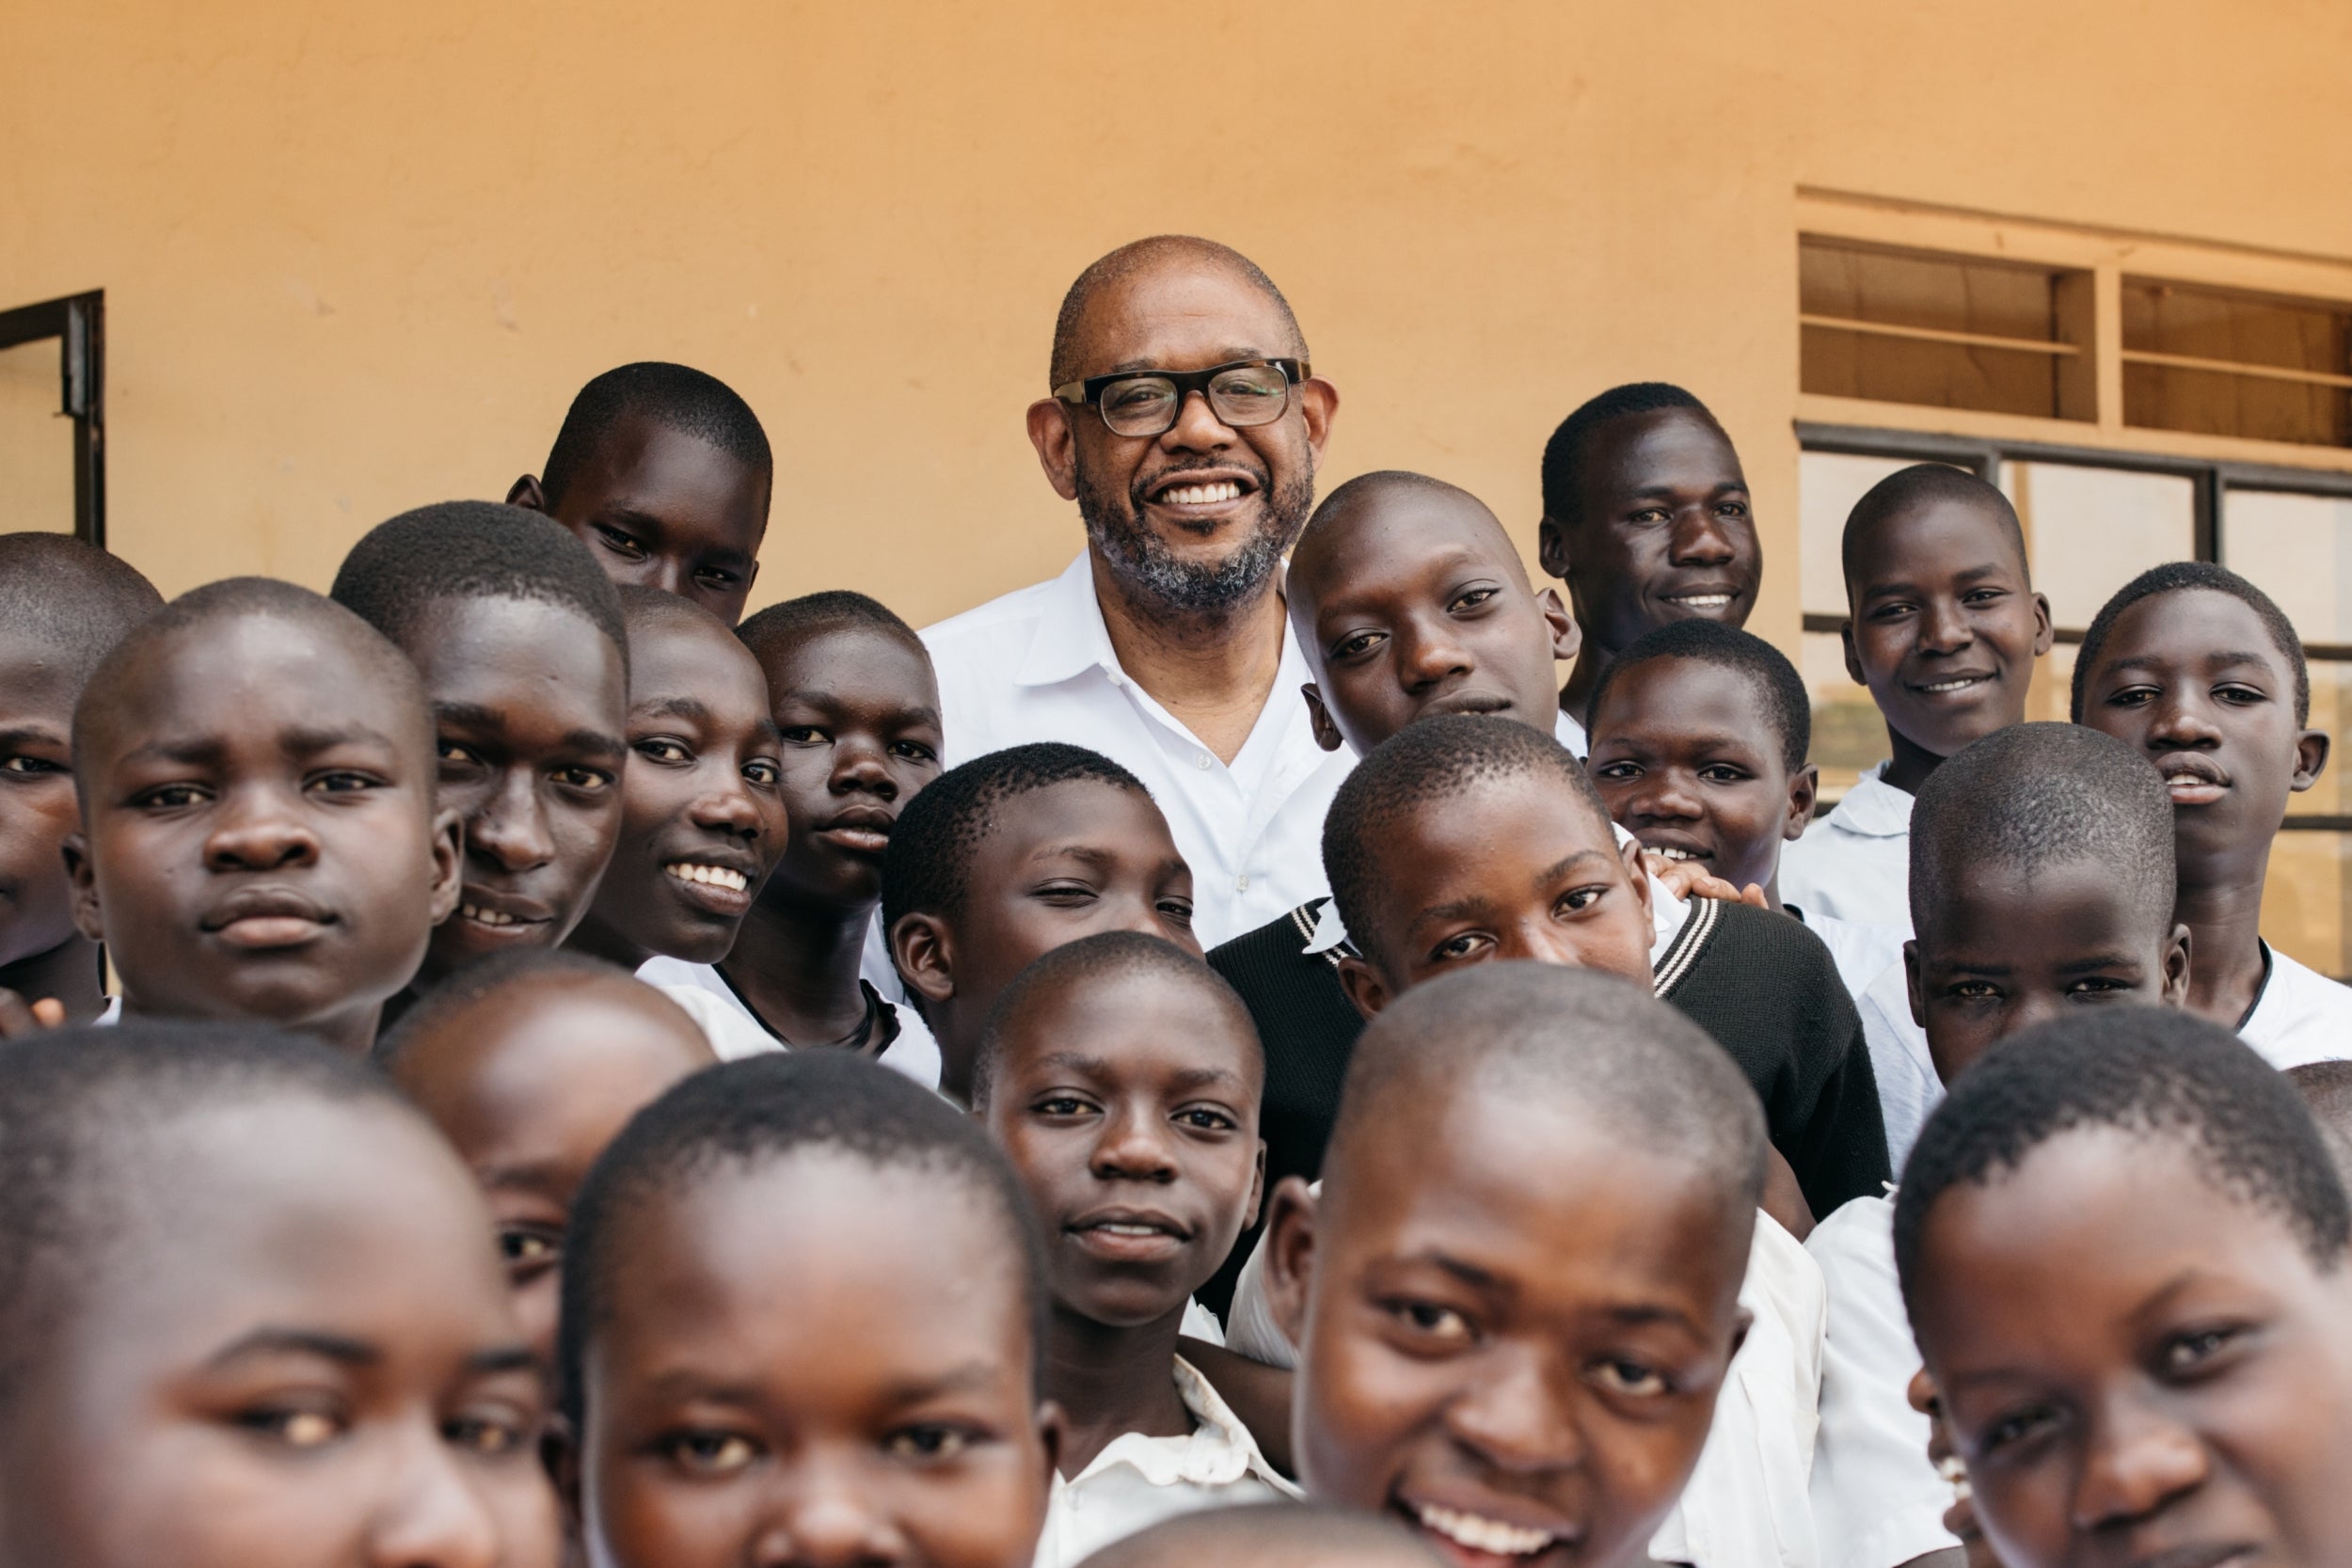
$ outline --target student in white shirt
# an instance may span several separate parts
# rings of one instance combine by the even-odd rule
[[[1198,957],[1141,932],[1105,932],[1057,947],[1025,969],[999,995],[983,1037],[973,1081],[973,1109],[1006,1153],[1042,1222],[1051,1305],[1045,1342],[1045,1391],[1065,1416],[1058,1471],[1037,1558],[1038,1568],[1071,1568],[1101,1545],[1179,1512],[1296,1497],[1239,1418],[1178,1349],[1191,1295],[1217,1268],[1259,1207],[1264,1150],[1257,1126],[1265,1061],[1242,1003]]]
[[[2310,677],[2302,645],[2290,622],[2267,594],[2237,575],[2209,562],[2177,562],[2150,569],[2121,589],[2092,621],[2075,666],[2074,718],[2139,748],[2164,777],[2173,804],[2178,869],[2177,915],[2191,933],[2190,1010],[2233,1029],[2279,1069],[2352,1055],[2352,990],[2324,978],[2262,940],[2260,929],[2270,846],[2292,796],[2313,787],[2328,757],[2329,736],[2309,726]]]
[[[1403,1516],[1457,1564],[1565,1551],[1595,1568],[1642,1563],[1701,1457],[1750,1323],[1740,1299],[1752,1255],[1767,1145],[1761,1109],[1741,1075],[1706,1034],[1634,983],[1546,963],[1502,962],[1435,979],[1403,993],[1368,1026],[1354,1053],[1319,1196],[1295,1177],[1278,1187],[1263,1268],[1275,1323],[1299,1352],[1295,1419],[1299,1476],[1311,1497]],[[1737,1449],[1772,1518],[1750,1521],[1728,1549],[1744,1561],[1809,1562],[1812,1549],[1803,1486],[1810,1423],[1793,1413],[1784,1429],[1758,1433],[1786,1465],[1766,1471],[1760,1451]],[[1802,1374],[1788,1379],[1788,1402],[1810,1413]],[[1711,1565],[1718,1546],[1692,1539],[1686,1548]]]
[[[1910,912],[1904,893],[1911,798],[1941,761],[1984,735],[2023,721],[2033,662],[2052,645],[2047,601],[2032,589],[2022,530],[2012,506],[1995,486],[1943,464],[1919,464],[1887,476],[1858,500],[1845,526],[1841,551],[1850,611],[1843,634],[1849,674],[1867,687],[1885,721],[1892,753],[1783,855],[1781,896],[1813,914],[1882,925],[1907,926]]]
[[[1205,240],[1163,235],[1126,245],[1089,266],[1066,294],[1055,334],[1048,395],[1028,408],[1028,431],[1054,491],[1079,506],[1088,546],[1057,578],[1004,596],[925,631],[940,677],[950,766],[1009,745],[1048,739],[1082,744],[1118,760],[1151,788],[1198,880],[1198,934],[1213,945],[1322,891],[1317,831],[1347,759],[1320,752],[1295,694],[1308,678],[1283,613],[1281,561],[1312,509],[1314,475],[1339,397],[1309,369],[1307,347],[1289,305],[1263,273],[1237,252]]]
[[[1542,518],[1537,529],[1541,567],[1565,584],[1584,640],[1557,702],[1581,733],[1570,749],[1582,756],[1581,725],[1602,672],[1634,639],[1661,626],[1696,618],[1740,628],[1753,610],[1763,564],[1743,470],[1728,436],[1702,402],[1679,387],[1653,382],[1616,386],[1588,400],[1563,420],[1546,445],[1541,465]]]
[[[1995,1043],[2042,1020],[2118,1006],[2180,1006],[2186,994],[2191,944],[2172,915],[2172,808],[2161,781],[2127,745],[2074,724],[2026,723],[1999,731],[1949,757],[1921,787],[1911,847],[1910,893],[1918,926],[1904,964],[1935,1075],[1952,1081]],[[1928,1552],[1959,1545],[1941,1524],[1953,1494],[1927,1459],[1928,1421],[1908,1405],[1908,1383],[1919,1365],[1895,1275],[1890,1202],[1866,1196],[1830,1214],[1805,1243],[1826,1279],[1830,1305],[1812,1496],[1824,1568],[1896,1568]],[[1905,1150],[1917,1135],[1915,1123],[1900,1132]]]

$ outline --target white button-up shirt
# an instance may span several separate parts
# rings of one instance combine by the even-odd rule
[[[1908,858],[1913,796],[1883,782],[1887,762],[1868,769],[1828,815],[1811,824],[1800,839],[1783,847],[1777,881],[1782,900],[1806,911],[1844,921],[1897,927],[1909,936]]]
[[[1326,891],[1320,850],[1321,828],[1330,799],[1356,759],[1344,750],[1327,753],[1317,745],[1299,688],[1313,678],[1284,621],[1279,665],[1264,707],[1230,767],[1122,671],[1111,643],[1092,580],[1089,555],[1083,551],[1058,578],[1009,594],[923,630],[942,690],[946,766],[1030,741],[1057,741],[1089,747],[1127,768],[1149,788],[1194,877],[1195,932],[1204,949],[1253,929]]]

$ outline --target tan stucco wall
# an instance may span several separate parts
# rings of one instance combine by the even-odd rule
[[[921,623],[1053,571],[1076,546],[1075,518],[1046,491],[1022,433],[1060,289],[1086,260],[1138,233],[1185,229],[1237,244],[1284,283],[1343,403],[1326,482],[1375,466],[1428,468],[1486,495],[1532,550],[1540,442],[1569,405],[1617,379],[1678,379],[1716,404],[1748,459],[1772,561],[1758,629],[1794,644],[1795,194],[1802,184],[2335,255],[2352,255],[2352,9],[2331,0],[1820,3],[1231,3],[1135,8],[1051,0],[910,3],[234,5],[218,0],[12,0],[0,24],[0,307],[103,286],[109,309],[111,543],[172,592],[227,572],[266,571],[322,585],[351,539],[398,508],[456,495],[494,496],[542,458],[568,396],[586,376],[628,357],[675,357],[712,370],[748,395],[775,440],[781,471],[758,601],[829,585],[867,588]]]

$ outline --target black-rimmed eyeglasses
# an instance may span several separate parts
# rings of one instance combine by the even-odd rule
[[[1306,360],[1287,357],[1235,362],[1189,372],[1123,372],[1089,378],[1054,388],[1053,397],[1071,405],[1092,405],[1112,433],[1130,437],[1156,437],[1174,426],[1186,399],[1196,391],[1202,393],[1218,420],[1235,429],[1270,424],[1287,410],[1290,388],[1311,373]]]

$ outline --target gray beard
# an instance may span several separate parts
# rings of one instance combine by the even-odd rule
[[[1311,476],[1268,493],[1261,523],[1254,532],[1219,562],[1195,562],[1180,558],[1140,520],[1141,501],[1127,498],[1112,498],[1079,475],[1077,501],[1090,542],[1116,578],[1135,598],[1156,608],[1170,620],[1221,622],[1263,594],[1286,551],[1296,542],[1313,508]]]

